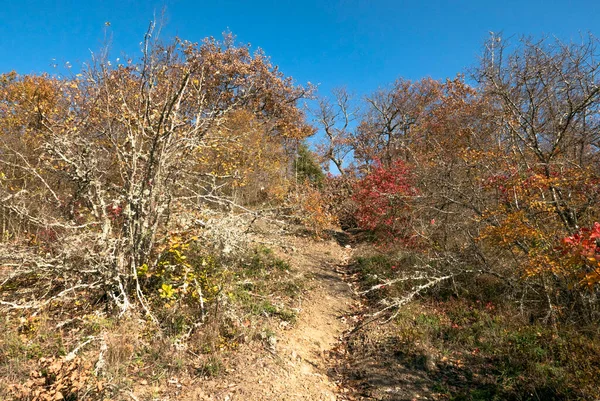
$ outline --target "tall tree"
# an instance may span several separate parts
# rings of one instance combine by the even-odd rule
[[[398,79],[391,88],[378,90],[366,98],[367,111],[359,126],[354,139],[354,153],[357,160],[365,165],[369,165],[377,160],[386,165],[390,165],[399,156],[405,160],[410,160],[410,146],[413,136],[413,127],[428,114],[431,108],[439,97],[440,83],[431,79],[425,79],[415,82],[402,79]]]

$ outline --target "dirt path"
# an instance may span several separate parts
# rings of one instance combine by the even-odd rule
[[[290,236],[289,244],[294,250],[287,253],[287,258],[294,267],[306,277],[308,291],[301,304],[298,320],[291,329],[279,329],[270,342],[271,347],[262,347],[258,344],[246,345],[246,349],[242,349],[225,377],[202,383],[190,398],[198,400],[248,401],[279,400],[293,401],[298,400],[321,400],[332,401],[345,399],[343,392],[327,375],[330,364],[328,357],[329,352],[338,344],[343,331],[349,328],[346,318],[354,301],[353,293],[349,285],[343,280],[344,268],[350,258],[352,250],[339,245],[334,240],[318,242]]]

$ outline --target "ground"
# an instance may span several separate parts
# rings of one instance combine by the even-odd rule
[[[265,310],[249,324],[258,324],[240,331],[245,338],[235,338],[235,347],[215,348],[203,355],[195,354],[206,342],[201,333],[212,331],[204,326],[193,347],[178,351],[168,338],[145,333],[143,321],[135,318],[113,323],[100,315],[93,328],[86,323],[85,330],[96,330],[81,337],[90,341],[77,340],[80,328],[73,328],[73,339],[62,329],[66,326],[47,318],[42,322],[35,316],[29,319],[37,325],[26,332],[21,323],[15,332],[0,337],[1,386],[0,401],[5,394],[19,400],[42,399],[58,399],[60,381],[69,386],[80,380],[74,374],[84,370],[94,393],[69,393],[77,399],[97,399],[101,394],[117,400],[209,400],[213,401],[312,400],[334,401],[351,399],[350,390],[342,385],[343,379],[336,375],[346,334],[355,326],[358,298],[349,279],[348,267],[354,250],[344,242],[345,234],[339,232],[326,239],[317,239],[306,233],[281,233],[277,235],[255,235],[251,246],[262,249],[275,260],[284,262],[289,269],[277,271],[283,281],[302,281],[301,295],[293,299],[282,294],[281,303],[295,312],[294,319],[283,319],[276,313]],[[278,305],[278,294],[247,292],[271,305]],[[109,367],[106,375],[94,379],[91,372],[98,367],[99,359],[104,359]],[[76,347],[79,351],[74,361],[62,355]],[[193,366],[193,359],[209,361],[200,369]],[[175,368],[178,359],[183,359],[182,368]],[[42,396],[35,396],[36,389],[41,391]]]
[[[279,327],[270,343],[251,342],[241,347],[228,362],[226,374],[210,379],[198,379],[180,392],[186,399],[220,401],[298,400],[349,401],[373,400],[402,401],[448,399],[432,390],[436,385],[431,377],[433,361],[426,356],[421,360],[403,360],[402,344],[389,344],[391,326],[372,323],[358,331],[354,330],[363,320],[367,309],[358,293],[355,272],[350,264],[355,245],[349,245],[347,235],[338,231],[329,240],[317,240],[295,236],[285,236],[285,248],[273,248],[310,282],[300,304],[298,320],[292,327]]]
[[[69,363],[64,350],[72,350],[77,342],[66,344],[66,332],[59,334],[55,324],[24,320],[14,335],[0,335],[0,401],[8,382],[36,382],[59,362],[68,383],[74,383],[73,372],[85,369],[92,387],[103,393],[106,400],[158,401],[167,400],[241,401],[288,400],[360,401],[364,400],[397,401],[430,400],[485,400],[491,394],[505,394],[494,390],[495,378],[485,375],[491,372],[491,362],[483,359],[470,368],[463,366],[467,360],[479,357],[478,348],[464,346],[463,338],[452,347],[441,347],[427,335],[448,330],[443,325],[452,324],[435,305],[421,304],[425,299],[405,306],[395,322],[386,325],[376,321],[365,324],[374,304],[360,295],[361,275],[354,260],[361,251],[361,246],[351,242],[348,234],[330,231],[328,239],[319,239],[299,233],[265,231],[252,236],[252,245],[281,266],[274,276],[254,276],[256,280],[269,280],[278,282],[279,290],[260,292],[256,289],[248,290],[254,306],[264,303],[272,309],[253,309],[247,327],[244,313],[235,315],[244,327],[228,340],[236,346],[216,346],[203,333],[220,332],[204,324],[187,348],[178,348],[170,338],[145,332],[137,318],[114,325],[104,318],[81,326],[89,332],[91,324],[95,331],[73,363]],[[102,341],[108,346],[104,356],[111,368],[97,378],[89,375],[98,364]],[[280,292],[286,282],[302,282],[302,289],[297,297]],[[52,394],[47,386],[37,386],[53,398],[58,392],[56,384]],[[89,394],[78,395],[74,399],[102,399]],[[27,396],[17,396],[18,400],[33,400]],[[467,394],[466,398],[455,397],[451,394]],[[76,370],[64,367],[78,363]],[[438,342],[446,337],[436,337]]]
[[[328,373],[332,367],[330,355],[335,348],[339,347],[343,334],[351,328],[350,318],[356,298],[349,283],[344,278],[352,249],[341,246],[334,240],[315,241],[307,238],[288,237],[285,258],[302,274],[309,279],[306,293],[299,306],[300,311],[297,322],[290,328],[281,326],[265,344],[254,342],[242,346],[229,363],[225,374],[210,380],[201,379],[188,385],[181,393],[187,393],[186,398],[200,400],[243,400],[247,401],[270,400],[317,400],[332,401],[345,399],[344,390]]]

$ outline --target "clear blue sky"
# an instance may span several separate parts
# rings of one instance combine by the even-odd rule
[[[20,73],[52,71],[53,58],[59,64],[69,61],[75,66],[89,58],[90,50],[99,50],[104,37],[105,22],[110,21],[110,31],[113,36],[113,58],[123,53],[137,56],[140,41],[153,14],[166,7],[167,24],[164,37],[178,36],[196,42],[207,36],[220,36],[223,31],[230,30],[237,35],[239,41],[261,47],[283,71],[301,83],[309,81],[320,84],[325,95],[331,87],[344,85],[360,94],[366,94],[400,76],[413,79],[428,76],[435,78],[453,77],[467,67],[474,65],[489,31],[503,31],[505,36],[527,34],[535,35],[550,34],[568,40],[588,31],[600,35],[600,0],[575,1],[479,0],[462,1],[322,0],[299,1],[271,0],[240,1],[168,0],[157,1],[111,0],[60,0],[52,1],[30,0],[3,1],[0,10],[0,72],[15,70]]]

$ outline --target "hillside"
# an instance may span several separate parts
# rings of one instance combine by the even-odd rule
[[[231,33],[194,42],[177,38],[163,42],[158,24],[150,22],[138,56],[110,61],[107,49],[72,74],[20,74],[14,71],[0,75],[0,321],[0,397],[18,401],[207,399],[214,400],[592,400],[600,398],[600,85],[600,42],[590,34],[573,43],[556,38],[506,38],[492,31],[474,68],[451,79],[398,79],[360,98],[344,87],[331,90],[331,97],[318,96],[313,84],[301,85],[282,72],[262,50],[238,43]]]

